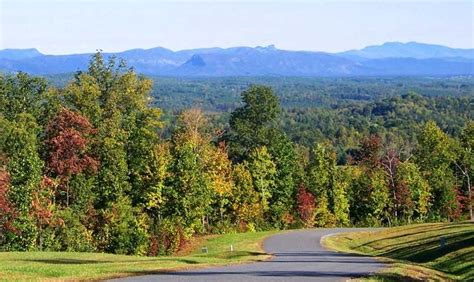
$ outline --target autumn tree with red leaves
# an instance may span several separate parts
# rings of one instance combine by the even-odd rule
[[[58,113],[48,124],[46,131],[47,138],[45,142],[48,152],[46,167],[47,172],[52,176],[58,178],[60,183],[59,187],[64,191],[66,196],[65,203],[69,207],[70,199],[70,189],[68,185],[69,179],[73,176],[87,171],[96,172],[99,166],[99,162],[89,151],[90,138],[97,132],[91,124],[85,117],[68,109],[63,108]]]
[[[353,160],[356,164],[363,165],[368,166],[366,167],[372,168],[379,167],[380,163],[380,157],[382,149],[382,139],[377,135],[371,135],[365,138],[361,142],[360,149],[356,153]]]
[[[313,194],[307,190],[305,186],[302,183],[299,187],[297,195],[298,212],[300,217],[302,221],[305,225],[307,227],[311,227],[313,223],[314,218],[315,202],[315,198]]]
[[[0,236],[3,235],[5,231],[15,231],[12,225],[12,221],[15,216],[15,211],[13,206],[8,198],[8,193],[10,181],[10,177],[7,171],[1,168],[0,169]],[[0,237],[0,243],[3,239]]]

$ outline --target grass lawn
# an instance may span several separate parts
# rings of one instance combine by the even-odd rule
[[[146,274],[173,269],[247,262],[267,259],[271,257],[263,251],[261,244],[266,237],[277,232],[265,232],[230,234],[206,237],[194,243],[192,248],[188,249],[185,254],[171,257],[146,257],[93,253],[57,252],[0,252],[0,280],[5,281],[26,280],[30,281],[47,280],[94,280],[134,275]],[[208,253],[201,253],[201,247],[208,247]],[[230,252],[230,244],[233,244],[234,251]]]
[[[474,281],[474,223],[465,222],[461,223],[451,223],[421,224],[390,228],[372,232],[361,232],[345,233],[327,237],[323,242],[325,246],[339,251],[352,252],[381,257],[389,263],[389,267],[367,278],[367,280],[381,281],[418,281],[435,280],[442,281],[451,280]],[[440,237],[445,237],[445,247],[440,247]]]

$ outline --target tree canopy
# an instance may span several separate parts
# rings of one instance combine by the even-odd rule
[[[193,235],[202,234],[320,226],[388,226],[416,222],[463,219],[472,214],[473,130],[471,97],[429,98],[413,94],[362,104],[318,108],[282,109],[279,98],[269,86],[253,85],[241,93],[242,103],[232,111],[227,122],[226,115],[217,115],[194,108],[165,114],[153,104],[151,80],[137,74],[122,63],[98,53],[93,56],[88,71],[79,73],[64,87],[54,88],[46,80],[23,74],[0,76],[0,250],[92,251],[142,255],[161,255],[177,252]],[[455,109],[464,113],[454,117]]]

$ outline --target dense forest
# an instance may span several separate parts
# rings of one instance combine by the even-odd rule
[[[347,77],[333,78],[311,77],[204,77],[197,78],[187,77],[179,78],[152,76],[153,86],[150,94],[153,98],[152,105],[160,108],[167,112],[174,112],[193,107],[200,107],[204,112],[221,113],[229,113],[241,105],[241,92],[245,90],[252,85],[265,85],[271,87],[280,100],[281,107],[285,109],[297,108],[299,109],[320,107],[327,108],[368,103],[385,98],[400,96],[412,92],[427,97],[462,97],[474,95],[474,80],[472,76],[445,77]],[[74,74],[46,75],[45,77],[52,85],[61,88],[65,86],[74,78]]]
[[[321,95],[327,102],[316,105],[308,101],[314,96],[303,91],[309,98],[298,103],[274,93],[271,87],[258,85],[236,86],[226,83],[227,87],[240,90],[240,100],[224,107],[183,109],[191,105],[193,94],[188,99],[154,94],[166,92],[166,85],[138,75],[112,59],[106,62],[99,52],[92,58],[88,71],[76,73],[71,81],[55,88],[44,78],[32,77],[24,73],[0,76],[0,250],[37,250],[92,251],[155,256],[177,252],[196,234],[235,232],[319,226],[390,226],[414,222],[449,221],[472,217],[472,172],[474,168],[474,137],[472,79],[454,78],[434,82],[435,95],[416,94],[406,90],[403,78],[396,79],[406,93],[393,94],[390,86],[383,86],[387,94],[373,95],[357,91],[355,96],[341,89],[340,98],[348,101],[338,104],[333,95]],[[303,78],[300,87],[328,89],[336,86],[305,83]],[[453,91],[454,95],[441,96],[443,87]],[[166,102],[166,114],[156,106]],[[357,95],[370,96],[361,103]],[[180,111],[170,111],[175,104]]]

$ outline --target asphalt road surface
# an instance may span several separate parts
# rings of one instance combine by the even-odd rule
[[[252,263],[172,272],[142,276],[136,276],[113,280],[114,281],[191,281],[195,282],[208,281],[241,282],[264,281],[344,281],[350,278],[363,276],[378,270],[385,265],[371,258],[352,254],[344,254],[330,251],[322,247],[320,243],[321,237],[330,234],[347,231],[368,230],[366,229],[338,229],[318,229],[299,231],[294,231],[275,235],[265,240],[264,245],[265,251],[274,255],[272,259],[267,261]]]

